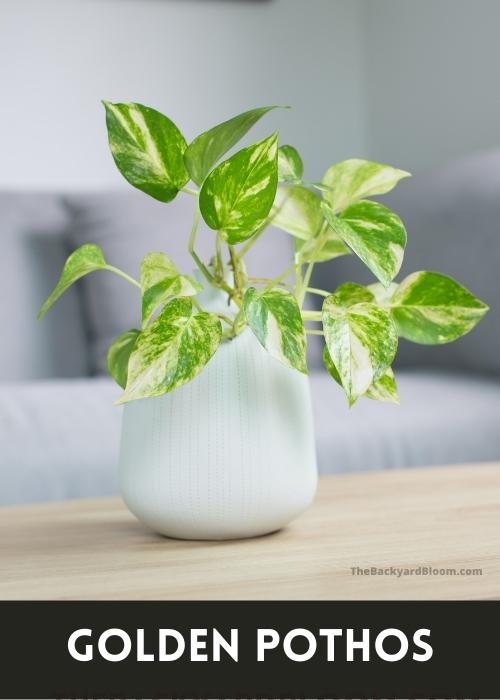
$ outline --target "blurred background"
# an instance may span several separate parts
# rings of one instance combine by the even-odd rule
[[[500,233],[500,42],[500,2],[493,0],[43,0],[2,0],[0,7],[0,126],[3,137],[0,161],[0,319],[3,341],[0,352],[0,504],[113,493],[121,411],[111,405],[118,390],[102,375],[105,350],[111,338],[134,324],[137,301],[119,280],[83,280],[38,326],[33,317],[55,281],[67,252],[87,240],[101,244],[110,261],[134,274],[143,253],[158,247],[181,257],[190,215],[182,198],[168,209],[126,186],[109,156],[101,99],[141,102],[164,112],[178,124],[188,141],[205,129],[248,108],[270,104],[292,105],[292,110],[271,112],[251,133],[252,141],[279,128],[281,142],[296,145],[304,158],[306,179],[318,181],[331,163],[352,156],[390,163],[415,174],[385,201],[406,220],[410,243],[403,273],[427,267],[455,276],[491,306],[499,305]],[[452,347],[420,348],[401,342],[400,407],[363,402],[348,412],[342,394],[324,374],[316,373],[318,349],[312,352],[312,384],[319,462],[322,473],[500,459],[500,318],[494,307],[478,329]],[[331,288],[345,279],[372,281],[358,261],[345,259],[317,271],[317,281]],[[277,257],[291,241],[277,234],[260,260]],[[164,241],[164,224],[183,236]]]

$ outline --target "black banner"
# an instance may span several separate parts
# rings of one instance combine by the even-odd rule
[[[489,602],[0,602],[0,669],[1,698],[400,698],[500,698],[500,603]]]

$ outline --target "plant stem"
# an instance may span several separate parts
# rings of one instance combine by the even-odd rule
[[[223,314],[219,313],[215,313],[218,317],[219,318],[232,328],[234,323],[234,321],[227,316]]]
[[[309,293],[324,297],[330,296],[331,292],[324,290],[316,288],[308,287],[306,290],[307,293]]]
[[[306,334],[309,335],[313,335],[324,336],[324,331],[322,330],[309,329],[305,329]]]
[[[216,246],[215,269],[215,277],[218,282],[224,281],[224,266],[222,256],[221,236],[219,231],[216,234]]]
[[[295,267],[295,295],[301,306],[300,300],[302,292],[302,265],[296,263],[294,267]]]
[[[300,291],[300,295],[298,295],[298,300],[300,307],[303,304],[306,293],[307,288],[309,284],[314,266],[314,262],[310,262],[307,266],[305,274],[303,278]]]
[[[185,193],[189,194],[193,196],[198,196],[199,192],[193,188],[191,188],[187,186],[184,186],[181,191]]]
[[[200,213],[197,205],[194,215],[188,245],[188,250],[191,256],[194,260],[197,266],[207,281],[213,286],[217,286],[215,279],[211,274],[208,269],[199,257],[194,249],[198,227],[200,220]]]
[[[303,320],[308,321],[306,320],[313,321],[318,321],[318,322],[322,320],[322,312],[320,311],[306,310],[302,310],[301,312]]]
[[[141,289],[141,284],[124,272],[119,269],[115,267],[110,265],[106,265],[105,269],[114,273],[121,277],[136,287]]]

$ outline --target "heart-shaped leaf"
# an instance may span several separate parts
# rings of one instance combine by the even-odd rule
[[[307,375],[306,348],[306,340],[304,327],[299,307],[296,298],[289,292],[279,288],[271,289],[260,293],[254,288],[249,288],[246,292],[244,298],[244,311],[247,322],[262,346],[274,357],[284,364]]]
[[[324,222],[324,218],[321,208],[321,200],[312,192],[301,185],[294,184],[278,187],[271,215],[270,224],[283,230],[303,240],[307,240],[314,237],[320,232]]]
[[[399,271],[402,263],[404,251],[406,244],[406,231],[399,216],[387,208],[375,202],[363,201],[346,208],[340,216],[336,216],[328,205],[322,204],[324,214],[328,222],[340,237],[368,267],[382,284],[388,286]]]
[[[197,136],[188,147],[184,154],[185,163],[192,180],[197,184],[201,185],[212,168],[220,159],[227,152],[243,137],[258,120],[270,111],[277,108],[277,106],[269,106],[249,110],[230,119]]]
[[[156,110],[136,103],[126,104],[105,102],[106,119],[110,149],[117,167],[127,181],[135,187],[162,202],[168,202],[174,199],[178,192],[190,179],[184,163],[183,155],[186,148],[185,139],[175,124],[168,118]]]
[[[441,344],[450,342],[470,332],[488,310],[488,306],[478,299],[469,291],[453,279],[436,272],[418,271],[405,278],[394,294],[391,301],[392,311],[400,336],[408,340],[422,344]]]
[[[331,295],[324,300],[322,316],[325,339],[329,354],[339,376],[350,406],[385,372],[391,364],[397,350],[397,334],[395,326],[388,312],[372,303],[363,302],[347,307],[335,295]]]
[[[176,297],[184,297],[193,296],[202,291],[203,287],[191,276],[180,274],[172,260],[166,254],[159,252],[146,254],[141,264],[142,315],[143,326],[147,325],[155,311],[162,305]]]
[[[278,152],[278,178],[280,182],[299,183],[302,178],[304,169],[301,157],[297,150],[292,145],[284,145],[279,147]]]
[[[398,404],[400,403],[394,374],[392,368],[388,368],[366,391],[364,396],[369,399]],[[331,377],[342,387],[340,376],[332,360],[327,346],[325,345],[323,349],[323,359],[324,365]]]
[[[370,196],[385,194],[394,188],[397,183],[403,178],[409,177],[410,173],[395,168],[391,166],[361,159],[350,159],[332,165],[325,174],[322,181],[323,187],[323,196],[336,214],[355,202]]]
[[[38,315],[38,319],[42,318],[47,311],[70,286],[79,279],[89,273],[97,270],[106,269],[107,265],[100,247],[94,244],[84,244],[74,251],[67,259],[59,280],[57,284],[43,305]]]
[[[153,323],[139,335],[135,348],[130,357],[128,365],[128,378],[125,392],[116,403],[120,404],[137,399],[160,396],[190,381],[199,374],[216,351],[220,343],[222,332],[221,324],[216,315],[204,312],[194,313],[191,298],[177,298],[166,305]]]
[[[267,218],[275,199],[277,184],[277,133],[262,141],[241,150],[215,168],[205,180],[200,192],[199,203],[201,214],[210,228],[220,231],[224,239],[231,244],[239,243],[251,237]]]
[[[110,374],[120,387],[124,389],[127,383],[128,369],[128,365],[130,356],[135,347],[140,331],[136,329],[132,329],[117,337],[113,342],[110,347],[107,354],[107,367]]]

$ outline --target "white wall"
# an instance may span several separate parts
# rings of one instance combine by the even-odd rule
[[[365,28],[364,54],[366,89],[366,110],[365,114],[366,152],[369,157],[399,165],[414,172],[440,164],[476,150],[500,147],[500,0],[365,0],[363,5]]]
[[[317,179],[331,162],[363,151],[362,0],[114,0],[0,0],[0,132],[3,138],[0,159],[0,187],[89,188],[122,184],[108,153],[101,97],[115,101],[138,101],[158,108],[176,121],[188,139],[210,126],[245,109],[266,104],[291,104],[293,111],[270,114],[255,132],[256,138],[279,126],[283,140],[296,144],[306,157],[308,176]]]

